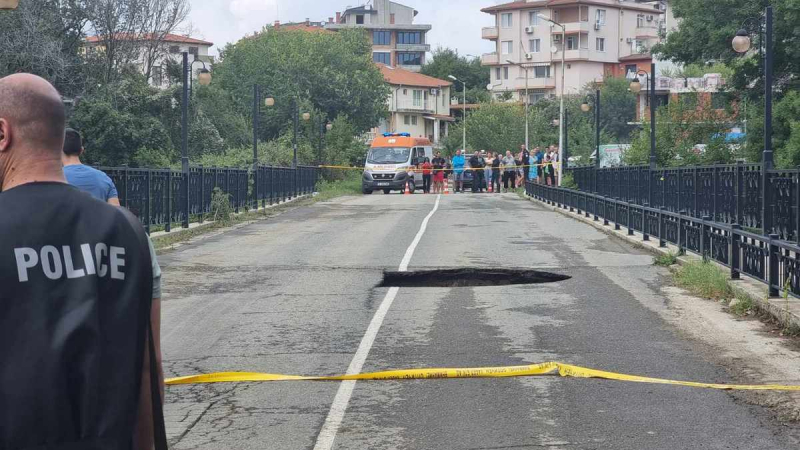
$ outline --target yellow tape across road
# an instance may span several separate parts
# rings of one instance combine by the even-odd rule
[[[393,380],[410,380],[460,378],[493,378],[539,376],[557,373],[562,377],[585,378],[594,378],[619,381],[727,390],[760,390],[783,391],[800,391],[800,385],[742,385],[707,383],[680,381],[623,374],[598,370],[556,362],[548,362],[534,365],[473,368],[440,368],[396,370],[350,375],[326,376],[300,376],[245,372],[223,372],[173,378],[165,380],[167,385],[237,382],[300,381]]]

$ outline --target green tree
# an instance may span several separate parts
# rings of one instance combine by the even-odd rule
[[[600,121],[602,131],[608,135],[612,142],[605,143],[630,143],[631,133],[634,127],[628,124],[635,120],[637,103],[635,95],[629,91],[630,80],[620,77],[606,77],[600,89],[601,93],[601,106]],[[587,89],[586,95],[593,100],[595,89]]]
[[[363,30],[345,30],[335,33],[265,29],[262,33],[246,38],[226,47],[221,54],[222,61],[214,67],[214,82],[230,94],[242,115],[250,116],[254,83],[261,85],[265,94],[277,99],[275,106],[264,110],[260,127],[262,140],[277,138],[290,125],[295,109],[295,98],[311,109],[322,111],[328,117],[348,115],[357,133],[366,132],[388,114],[386,100],[390,92],[380,72],[372,61],[370,42]]]
[[[485,88],[490,82],[490,68],[481,65],[480,58],[474,57],[460,56],[454,49],[438,47],[433,51],[432,58],[422,68],[423,74],[444,80],[451,81],[448,77],[452,75],[467,84],[467,103],[489,102],[491,96]],[[462,83],[456,82],[450,96],[456,97],[462,103],[463,87]]]

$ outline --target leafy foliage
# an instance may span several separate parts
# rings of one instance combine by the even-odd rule
[[[432,58],[422,68],[423,74],[444,80],[448,80],[450,75],[454,76],[465,83],[467,87],[467,103],[473,103],[487,102],[491,99],[486,87],[490,82],[490,67],[482,66],[480,59],[475,57],[460,56],[454,49],[438,47],[433,51]],[[450,93],[462,103],[463,84],[456,81]]]

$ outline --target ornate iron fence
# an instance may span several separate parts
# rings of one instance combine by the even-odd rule
[[[678,247],[679,251],[690,251],[728,267],[732,278],[737,279],[743,274],[767,284],[771,295],[775,296],[785,289],[793,296],[800,298],[800,245],[786,240],[784,236],[797,237],[800,182],[798,170],[769,172],[768,182],[774,188],[772,206],[775,228],[784,234],[772,233],[764,235],[745,230],[742,223],[730,223],[732,217],[747,223],[758,223],[760,212],[752,206],[758,199],[738,198],[751,190],[739,191],[732,189],[752,181],[754,190],[758,185],[755,180],[748,181],[743,165],[733,167],[674,169],[654,172],[662,179],[659,195],[655,207],[637,201],[638,193],[625,193],[625,199],[611,197],[606,194],[526,183],[526,194],[546,203],[605,221],[604,225],[614,225],[615,229],[627,228],[629,236],[639,232],[644,240],[657,239],[663,248],[668,242]],[[622,171],[610,170],[598,178],[624,180],[624,186],[638,186],[642,177],[618,175],[649,172],[638,167]],[[596,176],[583,169],[577,169],[575,179],[582,177],[584,183]],[[611,186],[601,186],[604,192],[619,195],[619,190]],[[691,195],[682,195],[691,186]],[[748,213],[741,213],[748,208],[753,209]],[[654,198],[652,192],[648,192],[649,198]]]
[[[121,204],[137,216],[148,231],[153,227],[163,226],[165,231],[170,231],[173,224],[189,224],[187,218],[202,222],[205,215],[211,212],[211,199],[214,189],[218,188],[229,195],[234,212],[246,211],[286,201],[295,197],[312,193],[315,188],[319,173],[316,167],[300,166],[296,169],[260,165],[257,170],[249,169],[191,167],[189,172],[188,187],[188,202],[184,191],[185,175],[180,171],[163,169],[101,168],[114,182],[117,187]]]
[[[651,170],[645,166],[596,169],[592,167],[570,168],[579,190],[638,205],[651,207],[696,218],[710,217],[711,221],[729,225],[737,224],[748,230],[761,232],[765,235],[776,234],[783,240],[800,243],[800,170],[769,170],[765,180],[759,164],[740,164],[733,165],[699,166]],[[764,231],[764,219],[769,225]],[[763,204],[767,198],[766,211]],[[763,187],[765,183],[767,187],[766,193]]]

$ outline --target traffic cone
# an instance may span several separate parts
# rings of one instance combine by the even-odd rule
[[[447,195],[449,194],[449,180],[446,180],[444,184],[444,194]]]
[[[411,193],[409,188],[409,184],[407,181],[405,184],[405,190],[404,195],[410,195]]]
[[[492,193],[493,192],[492,188],[492,185],[491,180],[488,185],[487,193],[488,191],[488,193]]]

